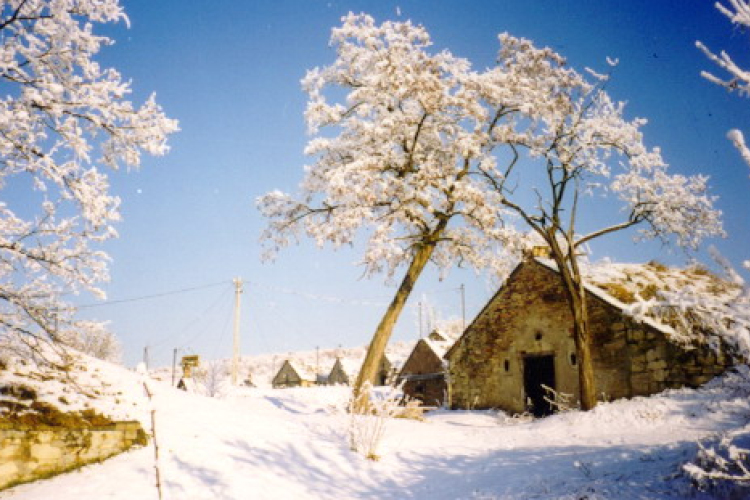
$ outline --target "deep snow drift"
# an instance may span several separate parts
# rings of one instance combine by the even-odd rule
[[[346,386],[297,389],[240,388],[217,399],[178,391],[166,383],[103,362],[87,360],[74,373],[96,398],[85,398],[70,405],[92,406],[108,413],[117,400],[118,416],[138,419],[150,430],[149,409],[155,407],[162,479],[165,499],[271,499],[304,498],[452,499],[465,498],[683,498],[693,491],[680,466],[695,456],[697,441],[746,423],[750,412],[747,369],[720,378],[698,390],[673,390],[657,396],[603,404],[589,413],[571,412],[529,422],[492,411],[439,411],[428,414],[424,421],[397,419],[389,420],[377,461],[368,460],[350,450],[347,441]],[[1,492],[0,498],[17,500],[53,498],[57,500],[114,499],[156,499],[154,450],[151,445],[68,474]],[[48,387],[50,401],[62,386],[39,381],[39,387]],[[22,373],[31,367],[16,366],[0,374]],[[144,395],[144,381],[155,395],[151,403]]]

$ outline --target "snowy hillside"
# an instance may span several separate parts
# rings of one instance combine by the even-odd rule
[[[10,369],[0,370],[2,384],[21,377],[51,401],[62,396],[72,399],[70,404],[91,407],[108,414],[116,403],[118,417],[138,418],[150,432],[149,409],[155,410],[164,498],[169,500],[262,499],[385,499],[680,498],[696,494],[683,470],[684,463],[695,460],[699,439],[713,439],[719,432],[744,426],[750,415],[750,376],[747,367],[716,380],[699,390],[673,390],[653,397],[604,403],[589,413],[570,412],[539,420],[511,417],[494,411],[440,411],[428,414],[424,420],[388,419],[377,462],[350,451],[347,434],[352,417],[346,413],[347,386],[289,389],[235,388],[219,399],[188,393],[124,368],[83,358],[69,374],[88,395],[74,396],[67,385],[37,377],[29,364],[7,363]],[[154,475],[154,448],[150,445],[96,465],[36,483],[18,486],[0,493],[2,500],[33,500],[53,497],[57,500],[142,499],[157,498]],[[155,394],[151,403],[144,394],[143,383]]]

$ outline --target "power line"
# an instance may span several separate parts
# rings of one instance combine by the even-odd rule
[[[380,307],[389,305],[392,296],[383,296],[376,298],[369,299],[343,298],[335,296],[318,294],[286,288],[274,285],[270,285],[253,281],[248,281],[248,283],[267,290],[279,293],[301,297],[306,299],[317,300],[337,304],[344,304],[366,306],[376,306]],[[459,292],[461,287],[438,290],[428,290],[420,292],[424,295],[435,295],[439,294]]]
[[[87,304],[76,306],[80,309],[87,308],[92,308],[138,301],[145,300],[179,294],[189,292],[230,284],[232,282],[226,281],[223,281],[194,287],[180,289],[166,292],[142,296],[116,300],[99,302],[99,303]]]
[[[226,306],[226,299],[229,294],[230,289],[228,286],[212,303],[201,312],[188,321],[186,321],[182,327],[174,331],[174,333],[160,337],[162,339],[152,345],[164,345],[166,342],[173,341],[177,336],[184,335],[191,330],[197,330],[197,332],[178,346],[179,349],[184,349],[195,340],[206,332],[207,326],[201,325],[202,320],[208,316],[213,310],[222,305]]]

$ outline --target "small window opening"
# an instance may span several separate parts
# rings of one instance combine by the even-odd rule
[[[510,364],[508,360],[505,360],[504,363],[504,368],[507,373],[509,370]]]
[[[540,332],[536,332],[535,338],[538,342],[539,341],[542,339],[542,333]]]
[[[575,353],[570,353],[570,355],[569,356],[571,365],[575,366],[577,363],[577,357]]]

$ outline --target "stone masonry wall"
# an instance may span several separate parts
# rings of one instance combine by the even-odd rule
[[[572,333],[572,320],[558,274],[533,260],[516,269],[505,285],[474,321],[448,354],[453,408],[498,408],[513,413],[524,412],[526,400],[523,378],[524,361],[530,356],[554,355],[555,390],[579,397],[576,351]],[[630,320],[616,307],[593,295],[588,295],[589,318],[596,391],[601,398],[609,400],[657,393],[665,389],[686,386],[696,387],[726,370],[731,364],[728,358],[703,347],[676,345],[659,329]]]
[[[516,269],[505,285],[479,315],[448,354],[451,389],[451,406],[458,408],[499,408],[512,413],[524,412],[526,400],[523,381],[524,361],[527,356],[554,355],[556,390],[577,396],[577,367],[575,363],[575,345],[572,336],[572,321],[559,280],[551,279],[555,276],[531,262]]]
[[[109,426],[90,428],[23,428],[10,424],[0,424],[0,490],[22,483],[44,478],[77,468],[89,463],[100,461],[127,450],[135,445],[145,446],[147,442],[146,434],[138,422],[119,422]]]

